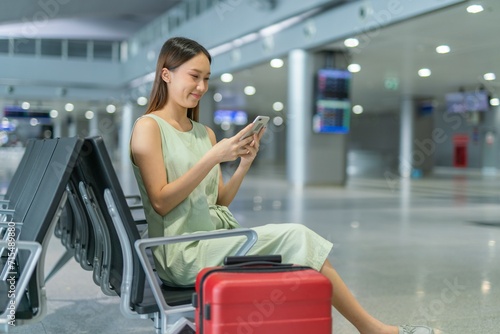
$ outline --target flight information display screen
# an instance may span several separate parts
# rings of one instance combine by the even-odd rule
[[[351,105],[350,96],[350,88],[351,74],[348,70],[330,69],[322,69],[318,71],[317,78],[315,108],[313,118],[313,131],[316,133],[348,133],[349,129]]]

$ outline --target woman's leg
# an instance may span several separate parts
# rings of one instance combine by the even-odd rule
[[[332,306],[334,307],[363,334],[398,334],[398,328],[393,326],[389,326],[383,323],[372,316],[362,307],[352,294],[331,264],[326,260],[320,272],[329,279],[333,286],[332,301]]]

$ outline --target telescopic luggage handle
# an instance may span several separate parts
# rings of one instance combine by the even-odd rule
[[[282,255],[251,255],[249,256],[229,256],[225,257],[224,261],[224,265],[228,266],[229,265],[250,265],[266,263],[267,264],[281,264],[282,260]]]

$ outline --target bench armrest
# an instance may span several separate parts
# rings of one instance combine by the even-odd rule
[[[30,254],[23,268],[22,272],[18,272],[19,277],[16,281],[15,286],[15,291],[12,295],[8,297],[8,301],[6,310],[0,310],[1,313],[0,318],[0,329],[9,325],[10,317],[9,319],[10,312],[8,308],[11,304],[16,309],[20,303],[29,281],[33,273],[42,252],[42,247],[38,242],[19,241],[15,241],[15,248],[19,250],[26,250],[30,252]],[[0,247],[4,248],[9,247],[9,243],[0,239]],[[5,266],[9,267],[11,265],[9,261],[5,261]],[[9,279],[8,285],[10,288],[11,282]],[[7,268],[9,272],[11,269]]]

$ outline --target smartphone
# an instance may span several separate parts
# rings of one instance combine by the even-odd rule
[[[240,140],[242,140],[259,132],[268,122],[270,118],[271,117],[265,116],[257,116],[253,122],[252,124],[253,124],[252,128],[246,133],[244,135]]]

